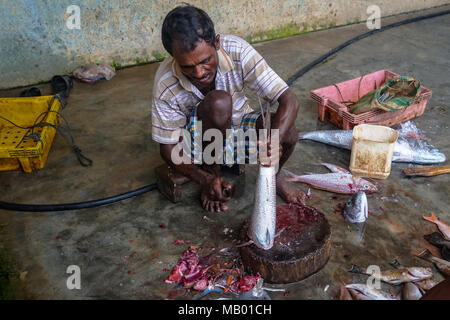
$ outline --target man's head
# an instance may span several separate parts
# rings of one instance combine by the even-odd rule
[[[182,73],[196,86],[200,89],[208,87],[214,81],[218,63],[217,49],[219,46],[219,36],[215,34],[213,23],[207,14],[201,9],[189,5],[178,7],[169,12],[164,20],[162,30],[162,40],[164,47],[174,58],[178,63],[181,68]]]

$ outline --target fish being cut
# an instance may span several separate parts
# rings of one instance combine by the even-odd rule
[[[275,236],[276,222],[276,176],[277,170],[275,166],[264,166],[260,164],[256,186],[254,208],[248,231],[248,235],[255,245],[261,249],[268,250],[272,248]],[[268,104],[266,104],[266,110],[261,105],[264,128],[266,131],[266,137],[261,137],[266,144],[270,139],[269,135],[270,123],[270,108]]]
[[[276,179],[275,177],[276,173],[274,167],[266,167],[260,166],[256,189],[254,210],[251,219],[248,236],[257,247],[267,250],[271,248],[275,237],[276,219]]]

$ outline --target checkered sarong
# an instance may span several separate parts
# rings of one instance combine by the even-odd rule
[[[249,130],[254,129],[254,133],[256,138],[256,123],[261,113],[260,111],[253,111],[246,114],[242,117],[239,127],[235,128],[233,125],[227,132],[227,136],[224,141],[223,154],[223,164],[224,164],[230,167],[234,164],[238,163],[240,164],[249,163],[256,163],[256,158],[258,149],[255,138],[253,143],[252,143],[247,139],[240,138],[240,136]],[[199,159],[199,155],[194,152],[195,148],[202,151],[201,140],[199,145],[195,139],[195,135],[199,134],[198,127],[197,106],[194,107],[189,121],[186,127],[187,131],[190,133],[191,139],[191,159]]]

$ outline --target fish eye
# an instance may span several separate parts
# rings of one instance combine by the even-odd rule
[[[369,188],[369,186],[368,185],[364,185],[363,188],[364,190],[368,190]]]
[[[347,206],[351,206],[352,202],[351,200],[348,200],[346,204]]]

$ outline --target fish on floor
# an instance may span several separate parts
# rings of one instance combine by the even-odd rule
[[[448,225],[444,222],[438,219],[433,212],[431,212],[429,217],[425,216],[423,216],[423,219],[436,224],[446,240],[450,240],[450,226]]]
[[[402,290],[402,299],[405,300],[419,300],[423,295],[420,289],[416,284],[409,282],[408,282],[404,284]]]
[[[286,176],[285,179],[291,182],[298,182],[307,184],[314,188],[336,193],[345,194],[354,194],[360,191],[367,193],[371,193],[378,192],[377,187],[373,184],[365,179],[353,177],[350,172],[338,166],[327,164],[322,164],[332,171],[331,173],[319,174],[311,174],[299,176],[294,174],[286,169],[282,169]]]
[[[395,297],[392,297],[392,296],[380,290],[373,288],[370,287],[365,284],[350,284],[345,286],[350,292],[353,298],[357,300],[399,300]]]
[[[427,291],[431,289],[439,283],[432,279],[426,279],[426,280],[415,282],[416,285],[424,291]]]
[[[344,286],[346,285],[341,285],[340,288],[340,293],[339,300],[353,300],[352,295],[351,297],[350,291]]]
[[[345,206],[343,212],[344,217],[351,223],[364,223],[368,217],[368,206],[367,197],[365,192],[360,191],[350,197]]]
[[[432,255],[432,253],[427,249],[426,249],[417,255],[418,257],[435,264],[439,271],[443,273],[445,276],[450,277],[450,262],[436,257]]]
[[[403,162],[423,164],[432,164],[446,162],[446,157],[436,149],[424,142],[422,146],[417,145],[417,143],[410,143],[405,139],[400,136],[394,146],[393,162]],[[310,140],[334,146],[335,147],[351,150],[353,138],[353,130],[322,130],[320,131],[316,131],[300,133],[299,134],[298,140]]]
[[[407,282],[414,282],[432,278],[433,277],[432,268],[414,267],[407,267],[401,268],[382,271],[379,273],[371,273],[365,268],[360,267],[353,264],[349,272],[369,275],[375,278],[390,284],[396,285]]]

